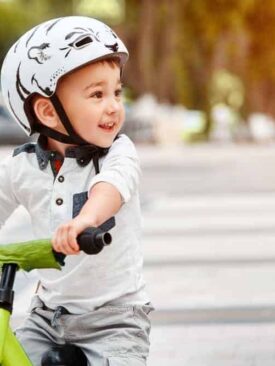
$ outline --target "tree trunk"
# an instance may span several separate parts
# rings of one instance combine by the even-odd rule
[[[157,54],[159,55],[158,66],[157,72],[157,76],[155,79],[155,91],[159,100],[165,102],[176,102],[177,98],[176,81],[176,72],[177,50],[177,44],[179,36],[178,34],[179,30],[178,23],[179,19],[178,0],[163,0],[164,20],[161,27],[160,38],[159,36]]]
[[[153,84],[152,79],[155,74],[154,65],[154,31],[156,19],[156,10],[158,9],[156,0],[141,0],[140,3],[140,12],[138,29],[137,36],[137,81],[136,79],[138,91],[141,95],[141,93],[152,92],[153,88]]]

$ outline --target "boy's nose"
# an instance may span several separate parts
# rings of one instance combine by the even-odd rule
[[[118,101],[114,98],[115,99],[111,99],[108,104],[107,108],[107,112],[108,114],[112,114],[118,112],[120,108],[120,102]]]

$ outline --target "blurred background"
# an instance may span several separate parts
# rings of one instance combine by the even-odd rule
[[[260,0],[122,0],[57,0],[0,0],[0,65],[8,48],[21,34],[36,24],[50,18],[73,14],[88,15],[102,19],[115,29],[126,43],[131,56],[124,75],[128,117],[127,131],[134,139],[142,142],[175,143],[212,139],[240,141],[261,140],[273,140],[275,134],[273,121],[275,110],[273,99],[275,92],[275,74],[274,70],[275,52],[271,42],[274,36],[275,3],[267,4]]]
[[[130,58],[124,73],[124,96],[126,111],[126,121],[123,130],[135,141],[142,165],[141,198],[144,219],[143,232],[144,270],[149,292],[156,310],[152,315],[151,353],[148,366],[272,366],[275,358],[275,172],[273,168],[275,161],[275,50],[273,46],[275,35],[275,2],[259,0],[63,0],[0,0],[0,66],[8,48],[24,32],[39,22],[55,17],[76,14],[92,16],[108,23],[124,40],[130,52]],[[8,115],[0,96],[0,159],[13,151],[15,145],[28,140]],[[30,238],[31,232],[29,217],[20,206],[1,231],[0,239],[2,243]],[[36,275],[19,274],[17,281],[14,327],[22,321],[36,282]]]

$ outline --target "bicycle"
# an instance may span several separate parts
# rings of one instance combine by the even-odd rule
[[[54,251],[52,247],[50,239],[43,239],[18,243],[1,245],[0,248],[0,267],[2,267],[2,274],[0,284],[0,366],[33,366],[19,341],[17,339],[10,326],[10,319],[12,311],[14,295],[13,287],[17,270],[31,271],[33,269],[51,268],[60,269],[65,265],[65,255]],[[41,357],[41,366],[51,366],[55,365],[70,366],[76,365],[83,366],[87,365],[87,359],[81,349],[73,345],[66,344],[65,346],[54,345],[46,352]],[[90,255],[97,254],[106,246],[111,244],[112,239],[111,235],[108,231],[115,226],[115,220],[112,218],[97,228],[88,228],[81,234],[77,238],[78,243],[81,250]]]

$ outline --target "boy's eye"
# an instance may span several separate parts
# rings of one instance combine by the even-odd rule
[[[93,98],[102,98],[103,93],[101,91],[97,91],[91,94],[92,99]]]
[[[117,97],[120,97],[122,93],[122,88],[119,89],[118,88],[115,92],[115,96]]]

